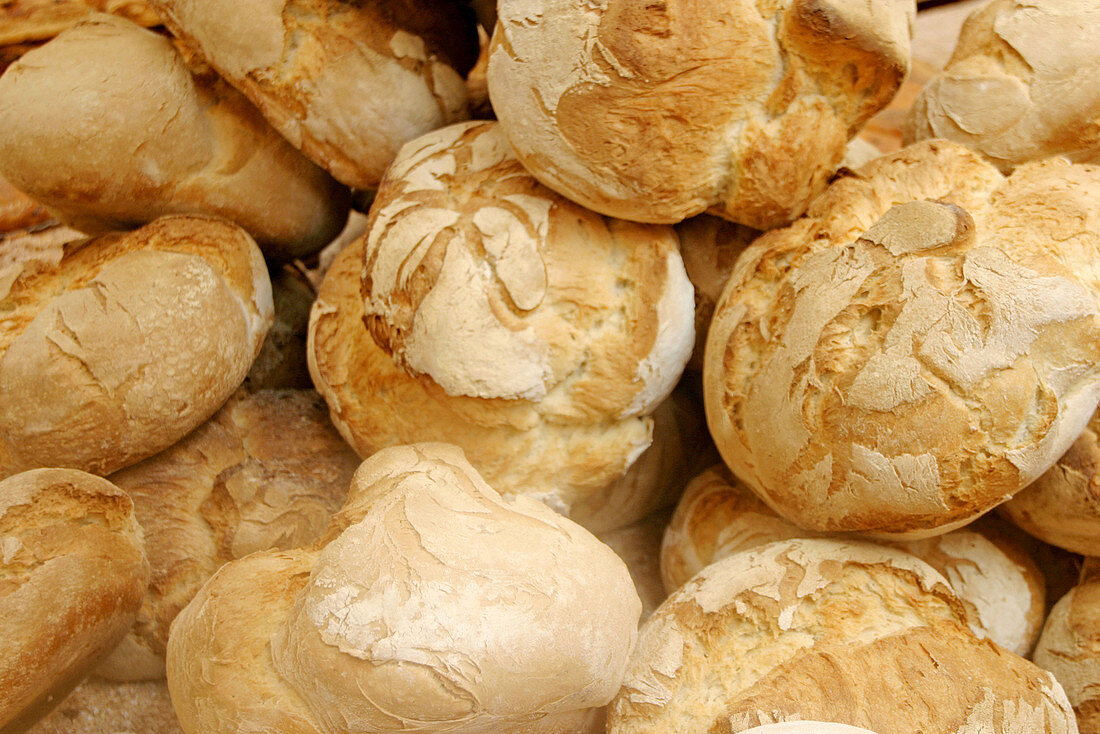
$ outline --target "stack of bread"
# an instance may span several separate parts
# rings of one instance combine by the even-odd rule
[[[1085,80],[1100,61],[1090,37],[1100,1],[990,0],[964,24],[955,55],[910,109],[904,149],[881,152],[858,134],[896,95],[912,65],[913,0],[605,0],[581,3],[558,0],[149,0],[0,2],[0,642],[0,731],[4,734],[478,732],[529,734],[661,733],[1100,734],[1097,563],[1100,520],[1100,97]]]

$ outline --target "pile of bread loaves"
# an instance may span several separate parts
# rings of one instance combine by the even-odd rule
[[[377,732],[734,734],[1100,734],[1100,84],[1100,0],[990,0],[967,19],[951,63],[927,84],[908,114],[905,148],[884,154],[856,136],[897,94],[910,71],[914,0],[94,0],[0,1],[0,701],[0,734],[357,734]]]

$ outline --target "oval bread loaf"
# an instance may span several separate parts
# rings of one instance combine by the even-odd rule
[[[270,284],[262,256],[254,241],[238,226],[212,217],[166,216],[132,233],[105,235],[69,250],[55,267],[42,261],[18,264],[0,272],[0,476],[39,466],[66,466],[105,475],[167,448],[211,416],[242,382],[273,319]]]

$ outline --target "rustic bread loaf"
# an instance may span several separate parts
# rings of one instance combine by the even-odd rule
[[[910,110],[904,132],[906,143],[933,137],[952,139],[984,154],[1005,172],[1024,162],[1062,154],[1077,162],[1100,163],[1100,51],[1095,42],[1095,29],[1100,23],[1100,7],[1092,0],[1063,0],[1054,4],[1022,0],[993,0],[974,11],[963,25],[955,51],[945,69],[926,84]]]
[[[162,681],[118,683],[90,677],[82,683],[52,712],[27,730],[27,734],[184,734],[174,712],[166,683]]]
[[[358,189],[375,189],[401,144],[433,129],[467,117],[464,75],[477,58],[478,42],[472,12],[452,0],[378,0],[369,3],[326,0],[154,0],[150,3],[162,15],[167,26],[196,50],[229,82],[242,91],[286,139],[343,183]]]
[[[1023,543],[1014,538],[1011,525],[995,518],[982,518],[967,526],[933,538],[889,543],[894,547],[917,556],[945,577],[967,610],[972,631],[980,637],[986,637],[1017,655],[1028,656],[1038,637],[1046,614],[1045,577]],[[721,465],[712,467],[689,482],[663,537],[660,561],[665,590],[672,592],[704,567],[720,559],[769,542],[797,538],[826,537],[821,533],[804,530],[778,516]]]
[[[348,214],[349,192],[285,141],[241,94],[208,70],[196,78],[170,40],[116,16],[96,14],[14,63],[0,80],[0,171],[13,185],[44,204],[73,227],[89,233],[133,228],[167,213],[210,213],[234,220],[253,235],[270,258],[285,259],[303,256],[320,249],[338,234]]]
[[[708,423],[725,463],[778,513],[806,528],[916,536],[941,533],[964,524],[1024,488],[1062,455],[1086,424],[1100,398],[1100,168],[1054,159],[1021,167],[1009,178],[955,142],[927,141],[876,160],[834,182],[804,218],[785,229],[767,233],[743,253],[716,310],[707,341],[704,378]]]
[[[1083,571],[1080,583],[1059,600],[1050,611],[1034,653],[1035,663],[1053,674],[1064,688],[1076,713],[1081,734],[1094,734],[1100,730],[1100,696],[1097,692],[1100,682],[1100,628],[1097,621],[1097,611],[1100,607],[1100,578],[1097,574],[1096,559],[1090,558]]]
[[[314,306],[310,327],[310,369],[316,386],[329,404],[335,425],[363,457],[385,446],[425,440],[455,441],[487,480],[502,493],[527,492],[598,532],[632,523],[674,499],[669,485],[683,486],[685,462],[706,442],[698,416],[665,401],[680,377],[694,340],[692,293],[671,228],[605,219],[542,188],[515,160],[495,123],[463,123],[436,131],[409,144],[395,162],[373,205],[366,239],[343,252],[329,270]]]
[[[743,734],[875,734],[869,730],[835,723],[812,721],[792,721],[765,725],[743,730]]]
[[[114,14],[128,19],[142,26],[155,26],[160,24],[160,17],[142,0],[6,0],[0,7],[0,47],[32,41],[40,41],[54,37],[64,30],[98,12]]]
[[[349,483],[360,460],[332,427],[323,401],[311,390],[272,390],[249,393],[241,390],[207,422],[167,450],[109,477],[133,498],[136,514],[143,528],[153,577],[129,638],[97,669],[98,674],[117,680],[139,680],[164,676],[163,658],[172,620],[221,565],[256,551],[302,547],[319,537],[344,501]]]
[[[612,0],[600,3],[578,3],[571,0],[502,0],[487,74],[492,105],[520,160],[547,186],[600,213],[637,221],[673,223],[706,211],[761,230],[780,225],[801,214],[841,163],[846,143],[866,120],[891,100],[908,72],[910,27],[916,6],[908,1],[810,0],[707,2]]]
[[[1027,661],[969,633],[965,612],[941,575],[911,555],[882,546],[816,539],[779,541],[731,556],[707,567],[669,597],[642,628],[623,686],[609,708],[607,733],[739,732],[762,724],[801,719],[833,721],[893,734],[996,732],[1000,734],[1070,734],[1077,729],[1065,694],[1054,678]]]
[[[1061,458],[1046,472],[1007,502],[998,507],[999,511],[1024,530],[1049,544],[1088,556],[1100,556],[1100,449],[1100,410],[1092,416],[1087,426]]]
[[[636,637],[640,604],[625,566],[613,552],[580,527],[527,497],[503,498],[488,487],[455,446],[420,444],[380,450],[357,470],[346,506],[335,516],[326,536],[308,549],[256,553],[223,566],[176,619],[168,645],[168,683],[185,732],[208,734],[244,731],[316,732],[411,731],[574,733],[615,693]]]
[[[109,482],[78,470],[39,468],[0,480],[0,650],[0,731],[21,732],[56,705],[126,633],[135,618],[150,575],[141,534],[129,496]]]
[[[56,267],[41,261],[19,263],[0,272],[0,476],[39,466],[66,466],[106,475],[169,447],[212,415],[241,383],[259,349],[272,318],[271,289],[263,259],[254,241],[238,226],[215,218],[175,216],[162,218],[134,232],[101,236],[66,252]]]

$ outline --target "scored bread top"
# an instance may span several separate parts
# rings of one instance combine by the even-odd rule
[[[67,251],[57,266],[41,261],[21,262],[0,273],[0,476],[36,466],[67,466],[105,475],[166,448],[212,415],[242,382],[272,320],[271,286],[260,250],[243,229],[221,219],[188,216],[164,217],[134,232],[101,236]]]
[[[708,422],[727,465],[779,513],[803,528],[918,535],[947,532],[1010,497],[1046,470],[1081,432],[1100,398],[1100,257],[1100,169],[1055,159],[1020,167],[1010,179],[955,142],[927,141],[878,159],[835,182],[802,220],[759,238],[742,256],[716,309],[707,343],[704,376]]]

